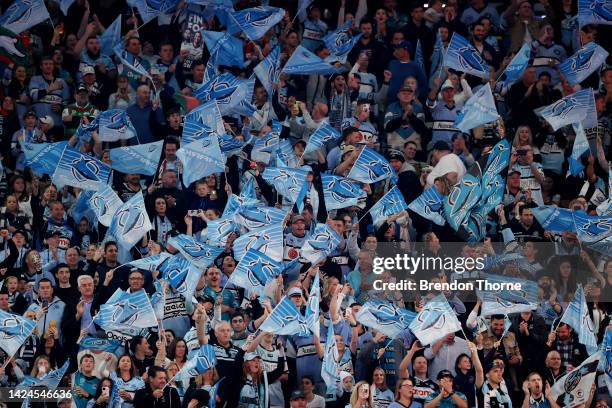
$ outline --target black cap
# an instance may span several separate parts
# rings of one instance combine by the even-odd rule
[[[23,117],[24,119],[28,117],[32,116],[36,118],[39,118],[34,110],[29,110],[27,111],[26,111]]]
[[[25,230],[21,229],[16,230],[13,234],[13,236],[16,234],[22,234],[26,239],[28,236],[28,235]]]
[[[447,377],[453,379],[455,378],[451,372],[451,371],[445,369],[443,370],[442,370],[438,373],[437,378],[439,380],[445,377]]]
[[[83,83],[79,83],[79,84],[77,88],[77,93],[80,92],[88,92],[86,85]]]
[[[208,406],[210,398],[210,396],[209,392],[203,389],[198,389],[194,391],[194,392],[191,396],[192,401],[194,399],[198,401],[198,407],[204,407]]]
[[[437,141],[433,146],[433,150],[445,151],[449,151],[451,150],[449,145],[447,142],[443,141]]]
[[[487,373],[493,369],[498,368],[504,368],[504,365],[499,363],[498,361],[493,361],[495,362],[490,362],[485,365],[485,369],[484,372]]]
[[[209,302],[213,304],[215,303],[214,299],[209,295],[201,295],[196,298],[198,302],[200,302],[204,303]]]
[[[305,396],[303,392],[299,390],[296,390],[291,393],[290,400],[303,399],[305,399]]]
[[[405,158],[402,153],[396,150],[390,150],[388,154],[388,159],[389,161],[394,160],[400,160],[401,162],[405,162]]]
[[[49,230],[51,231],[47,231],[45,235],[45,239],[52,238],[50,237],[57,236],[61,236],[61,233],[57,230]]]

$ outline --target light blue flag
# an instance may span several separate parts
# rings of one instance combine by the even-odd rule
[[[85,155],[68,146],[64,150],[52,177],[53,181],[57,184],[75,187],[86,190],[97,190],[107,184],[111,173],[111,168],[106,164],[93,157]]]
[[[0,24],[3,28],[11,31],[16,34],[19,34],[42,22],[50,19],[48,11],[43,0],[15,0],[0,17]]]
[[[309,296],[306,305],[305,316],[308,327],[314,336],[320,337],[320,321],[319,323],[321,297],[319,273],[316,273],[314,278],[312,281]],[[332,341],[333,335],[331,339],[328,335],[327,342]],[[330,327],[334,325],[330,323]]]
[[[550,389],[550,395],[553,400],[557,402],[560,407],[574,407],[587,406],[586,402],[590,401],[591,397],[591,389],[597,377],[597,369],[600,359],[604,357],[601,352],[596,352],[584,360],[579,366],[575,367],[568,373],[556,380]]]
[[[339,377],[340,364],[338,363],[339,359],[339,353],[337,347],[333,325],[330,321],[328,328],[327,338],[325,344],[325,351],[322,364],[321,373],[321,377],[324,381],[326,385],[326,395],[335,395],[337,388],[337,380]],[[317,321],[317,327],[320,325]]]
[[[390,164],[385,158],[375,151],[364,145],[358,157],[347,176],[347,178],[352,179],[367,184],[373,183],[390,178],[393,182],[398,179],[394,170]]]
[[[531,45],[528,43],[524,43],[520,50],[516,54],[510,62],[506,68],[504,72],[505,76],[503,81],[505,86],[510,86],[522,77],[531,57]]]
[[[116,148],[110,149],[111,168],[126,174],[140,174],[150,176],[155,176],[161,156],[164,140],[159,140],[161,141],[144,144],[129,146],[123,146]]]
[[[203,84],[195,90],[193,95],[203,102],[208,102],[213,100],[217,100],[228,97],[230,95],[235,91],[239,83],[238,78],[229,73],[224,73],[213,78],[209,81]]]
[[[155,292],[151,296],[150,301],[155,313],[156,319],[162,322],[165,316],[166,294],[165,288],[162,282],[164,283],[167,281],[161,280],[155,280],[154,283]]]
[[[417,42],[415,52],[415,56],[414,60],[418,66],[422,71],[423,75],[427,78],[427,74],[423,52],[421,43],[419,39],[417,39]]]
[[[245,145],[245,143],[237,139],[233,136],[229,134],[224,134],[218,136],[219,145],[222,153],[228,158],[239,154]]]
[[[599,68],[603,64],[604,64],[609,54],[606,50],[598,45],[594,42],[590,42],[584,46],[573,55],[565,60],[557,66],[560,72],[572,86],[580,83]]]
[[[76,0],[59,0],[60,10],[61,8],[62,13],[66,16],[68,15],[68,11],[71,6],[74,2]]]
[[[273,84],[279,83],[279,79],[281,70],[280,51],[280,46],[277,45],[258,65],[254,67],[253,71],[268,93],[268,98],[271,99],[273,94]]]
[[[179,0],[126,0],[129,6],[137,9],[144,24],[148,22],[162,14],[166,14],[172,12],[179,2]]]
[[[298,158],[295,153],[293,147],[288,139],[278,139],[278,146],[276,152],[276,163],[277,167],[284,167],[295,168],[299,167],[298,161],[299,162]]]
[[[243,50],[244,44],[242,40],[225,32],[210,31],[202,30],[201,33],[204,41],[211,55],[212,59],[214,55],[214,65],[235,66],[243,68],[245,63]]]
[[[22,383],[17,386],[17,388],[33,388],[35,387],[40,388],[44,387],[49,391],[54,391],[59,385],[67,370],[69,366],[70,361],[71,360],[67,359],[63,366],[46,374],[39,379],[33,377],[27,376]]]
[[[416,337],[418,338],[422,345],[428,345],[434,343],[447,335],[455,332],[461,330],[461,325],[454,311],[442,293],[427,302],[421,311],[412,321],[409,325],[409,328]]]
[[[125,109],[109,109],[98,114],[99,136],[101,142],[114,142],[120,140],[127,140],[137,136],[136,131]]]
[[[583,288],[581,284],[578,284],[572,300],[568,305],[561,318],[560,321],[567,324],[572,327],[573,330],[578,333],[578,339],[581,344],[585,345],[588,353],[591,354],[597,351],[597,342],[594,325],[590,317]]]
[[[325,120],[310,136],[307,144],[305,148],[304,153],[305,154],[316,151],[324,146],[328,143],[337,141],[342,135]]]
[[[500,314],[507,315],[535,310],[538,306],[538,286],[537,282],[527,280],[508,276],[486,274],[485,279],[491,284],[504,284],[511,283],[520,284],[521,290],[487,291],[476,291],[482,301],[481,315],[486,316]]]
[[[297,17],[299,17],[300,21],[303,22],[306,20],[307,16],[306,12],[308,8],[312,3],[315,0],[298,0],[298,8],[296,14]]]
[[[129,69],[147,78],[153,83],[151,76],[146,69],[142,64],[139,59],[125,50],[123,46],[123,41],[121,41],[114,46],[113,50],[115,54],[123,65]],[[145,0],[139,0],[144,2]]]
[[[546,206],[541,206],[532,208],[533,215],[544,230],[556,233],[562,233],[566,231],[570,231],[575,229],[574,224],[572,211],[568,209],[544,205]]]
[[[96,324],[106,331],[115,330],[120,331],[134,327],[143,329],[157,325],[157,320],[148,296],[144,289],[131,293],[126,292],[118,288],[105,304],[101,305],[98,313],[93,320]]]
[[[84,337],[79,344],[81,350],[96,350],[113,353],[121,346],[121,342],[115,340],[111,340],[104,338]]]
[[[606,330],[605,336],[602,345],[602,350],[604,354],[604,366],[602,369],[607,376],[606,381],[609,391],[612,392],[612,338],[612,328],[608,327]]]
[[[238,264],[228,280],[228,284],[231,283],[237,286],[244,288],[247,292],[256,294],[262,301],[265,296],[264,290],[267,283],[282,273],[283,265],[261,252],[251,248],[244,256]]]
[[[220,136],[225,134],[225,131],[221,114],[215,100],[213,99],[191,110],[185,117],[182,136],[182,144],[186,145],[199,138],[213,135]]]
[[[147,213],[142,192],[138,192],[120,207],[112,218],[108,232],[124,250],[130,250],[136,243],[140,241],[145,234],[153,228]]]
[[[238,196],[234,194],[231,194],[228,200],[221,218],[226,219],[231,219],[240,206],[245,205],[255,205],[259,203],[259,200],[252,198],[248,197]]]
[[[572,212],[574,220],[576,233],[578,238],[581,242],[591,243],[601,241],[611,236],[612,236],[612,216],[592,216],[582,211],[576,211]]]
[[[182,262],[172,261],[168,260],[166,268],[163,268],[162,275],[165,280],[180,294],[186,299],[191,299],[196,289],[202,273],[202,269],[194,264],[192,264],[188,261]]]
[[[9,358],[13,356],[30,336],[36,326],[36,322],[27,318],[18,315],[14,315],[0,310],[0,348],[5,351]]]
[[[266,34],[269,30],[283,19],[285,14],[285,10],[280,8],[260,6],[229,13],[230,17],[234,22],[247,36],[250,40],[254,41],[258,40]]]
[[[430,78],[435,76],[437,72],[441,67],[444,57],[444,49],[440,34],[438,29],[433,50],[429,75]]]
[[[408,207],[401,192],[397,186],[393,186],[388,192],[371,207],[369,211],[372,217],[374,226],[377,228],[381,226],[389,216],[396,214],[408,208]]]
[[[383,300],[370,300],[363,305],[355,316],[356,320],[363,325],[381,332],[393,340],[398,337],[400,333],[408,328],[417,315],[416,313],[399,307],[390,302]]]
[[[324,75],[341,73],[343,69],[341,68],[337,68],[322,59],[307,49],[300,45],[299,45],[293,53],[283,68],[282,72],[289,75],[310,75],[315,74]]]
[[[345,208],[355,206],[362,208],[365,206],[365,201],[367,197],[367,193],[362,189],[358,183],[340,176],[325,173],[321,173],[321,177],[323,188],[325,204],[327,210],[331,210]]]
[[[218,106],[220,111],[223,116],[232,115],[237,115],[250,116],[257,110],[252,103],[255,83],[255,76],[250,79],[239,80],[237,86],[233,92],[224,98],[217,99]]]
[[[283,255],[284,241],[283,228],[281,224],[277,224],[266,227],[249,231],[236,239],[233,243],[234,256],[237,261],[241,261],[244,256],[251,248],[259,251],[278,262],[283,261]]]
[[[341,240],[341,237],[327,224],[318,223],[312,233],[303,245],[300,252],[301,256],[312,264],[316,264],[320,262],[332,253],[337,247]]]
[[[249,230],[261,228],[278,223],[282,223],[285,218],[286,214],[284,210],[272,207],[257,205],[248,205],[246,206],[240,206],[233,216],[233,219],[235,223],[244,227]]]
[[[209,245],[215,245],[223,247],[227,244],[227,241],[230,235],[231,234],[239,231],[239,226],[234,223],[231,219],[222,219],[212,220],[207,222],[207,229],[206,240]]]
[[[536,113],[547,121],[555,131],[564,126],[581,122],[585,119],[590,109],[592,94],[592,90],[589,88],[574,93],[563,98],[554,103],[536,111]]]
[[[307,188],[307,181],[308,171],[300,169],[296,169],[277,167],[273,168],[267,167],[262,174],[263,179],[275,188],[279,193],[288,198],[293,202],[297,202],[304,188]]]
[[[121,207],[123,203],[117,194],[110,186],[107,185],[102,188],[90,196],[88,203],[89,208],[92,209],[98,221],[103,225],[109,227],[113,217]]]
[[[183,184],[187,187],[196,181],[211,174],[225,172],[226,157],[221,152],[217,136],[208,136],[194,141],[181,147],[177,152],[177,158],[183,163]]]
[[[454,127],[465,133],[474,128],[494,121],[499,118],[492,92],[489,83],[483,86],[467,100],[464,106],[455,119]]]
[[[202,269],[208,268],[223,251],[223,248],[210,246],[204,243],[199,242],[189,235],[181,234],[176,236],[175,236],[168,239],[168,243],[178,250],[186,259],[194,265]]]
[[[42,174],[53,175],[64,150],[68,145],[68,141],[61,141],[63,142],[49,143],[23,143],[21,144],[25,157],[25,166],[30,168],[34,171]]]
[[[426,219],[431,221],[440,226],[445,225],[445,220],[443,214],[443,203],[445,198],[446,197],[439,193],[436,187],[432,186],[424,191],[420,196],[409,204],[408,208]]]
[[[193,358],[188,360],[176,375],[175,379],[180,381],[192,378],[205,373],[208,370],[213,368],[217,365],[217,361],[214,346],[206,344],[207,345],[201,345],[196,356]]]
[[[455,32],[452,37],[444,58],[444,66],[485,79],[489,79],[490,72],[490,68],[482,58],[477,50],[471,45],[467,39]]]
[[[80,151],[81,147],[85,144],[91,144],[92,139],[94,132],[98,130],[98,122],[96,117],[91,122],[86,124],[82,119],[76,131],[75,135],[77,139],[77,142],[74,148]]]
[[[506,181],[501,175],[508,167],[510,163],[511,149],[510,143],[505,139],[500,140],[487,155],[487,160],[481,182],[481,202],[478,207],[483,207],[478,210],[485,218],[496,207],[502,202],[505,191]]]
[[[277,335],[288,335],[286,336],[297,335],[306,336],[310,333],[307,322],[295,305],[286,295],[281,300],[277,306],[273,309],[271,313],[259,328],[260,331],[269,333],[273,333]]]
[[[323,39],[323,41],[330,52],[330,57],[326,58],[326,60],[338,60],[343,63],[346,62],[346,58],[355,45],[361,38],[363,34],[361,33],[354,36],[351,36],[350,28],[353,22],[352,20],[349,20],[336,30],[327,34]]]
[[[457,231],[460,225],[468,216],[471,210],[476,207],[481,197],[481,178],[479,166],[476,164],[472,167],[471,172],[466,173],[456,185],[451,188],[451,190],[444,203],[444,211],[445,217],[450,226]]]
[[[112,56],[114,53],[113,49],[114,45],[121,42],[121,15],[119,15],[113,22],[110,26],[109,25],[99,38],[100,48],[100,54],[108,56]]]
[[[581,123],[573,123],[572,126],[574,130],[576,136],[574,142],[571,155],[568,159],[569,165],[569,171],[573,176],[577,176],[584,170],[584,166],[581,161],[581,157],[590,150],[588,141],[585,134],[584,129]]]
[[[578,19],[580,27],[591,24],[600,25],[612,25],[612,2],[609,0],[578,0]]]
[[[172,256],[168,252],[163,252],[156,255],[150,256],[129,262],[128,264],[135,268],[136,268],[151,272],[158,269],[160,265],[166,261],[166,260]]]
[[[76,201],[70,213],[71,216],[77,225],[84,217],[91,226],[96,222],[96,216],[89,206],[88,202],[93,193],[92,189],[80,192]]]
[[[263,163],[268,164],[273,153],[279,149],[279,144],[280,140],[279,135],[280,133],[273,130],[260,137],[254,137],[251,139],[253,146],[251,153],[251,159],[254,161]]]
[[[246,182],[241,191],[239,195],[239,197],[252,199],[254,200],[258,200],[255,188],[255,184],[254,183],[255,179],[253,178],[249,178]]]

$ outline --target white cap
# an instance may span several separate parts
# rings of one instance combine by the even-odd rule
[[[441,90],[443,90],[449,88],[454,88],[454,86],[449,78],[443,84],[441,88]]]
[[[83,65],[81,69],[81,73],[83,76],[89,74],[95,74],[95,71],[93,67],[89,65]]]
[[[53,118],[49,115],[48,115],[41,117],[39,120],[40,123],[50,125],[48,126],[52,127],[54,126],[54,122]]]

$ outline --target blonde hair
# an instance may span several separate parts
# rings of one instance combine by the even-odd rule
[[[354,387],[351,394],[350,400],[350,404],[352,408],[362,408],[357,406],[357,403],[359,399],[359,391],[361,387],[365,384],[368,388],[368,407],[373,407],[372,396],[368,382],[364,381],[359,381]]]
[[[35,360],[32,366],[31,374],[29,374],[33,377],[38,377],[39,373],[38,368],[38,363],[42,360],[46,360],[49,365],[49,370],[50,372],[52,368],[51,366],[51,362],[48,356],[44,355],[39,355]]]
[[[525,128],[528,130],[529,136],[528,145],[532,146],[533,148],[533,134],[530,127],[526,125],[521,125],[517,127],[513,141],[512,146],[516,148],[517,148],[523,145],[520,144],[519,132],[520,134],[521,129]]]

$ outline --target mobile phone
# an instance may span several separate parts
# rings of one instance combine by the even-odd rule
[[[108,396],[109,394],[109,388],[107,387],[102,387],[102,395],[104,396]]]
[[[198,210],[188,210],[188,216],[189,216],[193,217],[198,216]]]
[[[526,156],[527,152],[526,150],[522,149],[518,149],[517,151],[517,155],[520,156]]]

